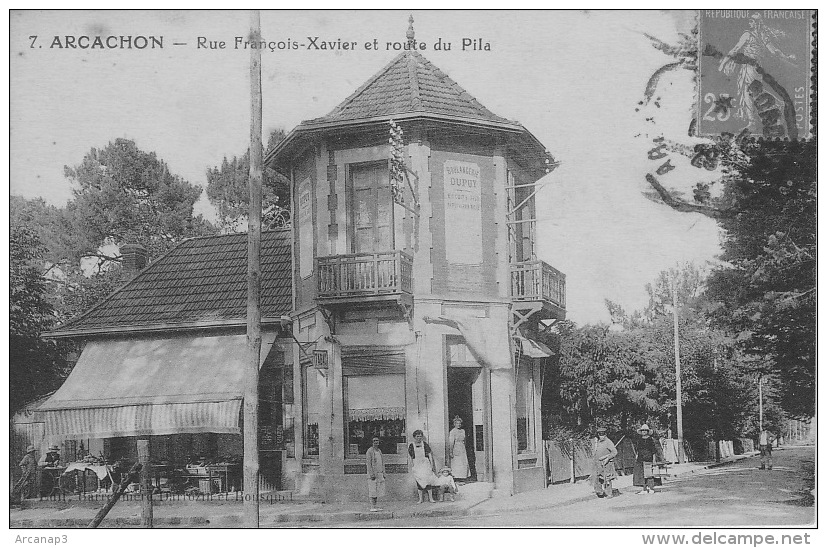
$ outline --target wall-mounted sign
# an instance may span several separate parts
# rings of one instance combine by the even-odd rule
[[[480,168],[478,164],[451,160],[445,160],[443,178],[444,184],[446,257],[449,263],[456,264],[477,265],[482,264],[482,229]]]
[[[304,278],[312,274],[313,270],[314,253],[313,244],[313,218],[312,195],[312,186],[311,179],[307,178],[300,183],[298,187],[298,219],[299,241],[299,269],[300,277]]]
[[[328,354],[327,350],[314,350],[312,356],[312,363],[315,368],[319,370],[324,370],[328,369]]]

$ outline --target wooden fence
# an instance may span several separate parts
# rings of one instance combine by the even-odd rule
[[[549,483],[562,483],[575,481],[589,477],[592,472],[593,463],[592,440],[571,440],[563,442],[547,440],[544,443],[548,463],[547,476]],[[618,451],[615,461],[615,467],[619,475],[632,475],[636,456],[633,441],[625,435],[618,440],[613,440]],[[715,461],[715,441],[707,443],[685,443],[685,454],[687,462]],[[721,457],[725,458],[754,451],[754,443],[752,439],[742,438],[734,440],[720,441]],[[667,462],[678,463],[678,439],[659,439]]]
[[[551,483],[560,483],[572,481],[573,476],[575,480],[587,477],[592,473],[592,440],[574,440],[567,442],[547,441],[544,444],[547,452],[549,469],[548,474]]]

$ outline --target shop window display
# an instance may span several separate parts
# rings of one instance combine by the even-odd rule
[[[404,454],[407,441],[405,426],[405,407],[404,374],[345,376],[344,396],[346,415],[346,451],[349,458],[364,455],[371,444],[372,437],[378,436],[380,440],[380,448],[384,454]]]

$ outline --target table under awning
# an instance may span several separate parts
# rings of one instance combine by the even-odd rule
[[[98,340],[87,343],[77,363],[63,385],[41,407],[47,436],[98,438],[186,433],[240,433],[240,413],[245,383],[246,334],[215,336],[187,336],[163,338]],[[260,366],[264,361],[275,339],[275,333],[262,333]]]

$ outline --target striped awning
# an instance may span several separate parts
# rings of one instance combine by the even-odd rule
[[[244,385],[246,335],[190,336],[167,338],[92,341],[87,344],[71,373],[60,389],[39,408],[45,419],[47,436],[99,438],[144,435],[162,435],[180,433],[240,433],[240,414]],[[275,333],[264,333],[262,337],[260,364],[264,361],[275,339]]]

